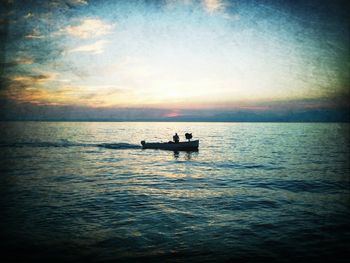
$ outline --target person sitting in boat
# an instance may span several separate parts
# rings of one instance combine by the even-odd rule
[[[173,139],[175,143],[179,143],[179,137],[177,133],[175,133],[175,136],[174,134]]]

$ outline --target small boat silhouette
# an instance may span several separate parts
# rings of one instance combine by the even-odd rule
[[[167,142],[159,143],[160,142],[149,143],[145,141],[141,141],[142,148],[145,149],[160,149],[164,150],[181,151],[197,151],[199,147],[199,140],[195,140],[193,141],[182,142],[178,142],[176,143],[171,141]]]

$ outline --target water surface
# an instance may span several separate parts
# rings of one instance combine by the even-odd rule
[[[350,205],[349,124],[249,123],[169,123],[3,122],[0,126],[1,133],[0,144],[0,184],[1,204],[0,225],[2,238],[1,251],[7,261],[40,262],[62,261],[124,262],[146,260],[153,262],[225,262],[241,260],[250,261],[284,261],[332,259],[345,260],[349,256],[350,232]],[[199,152],[177,152],[157,150],[141,150],[140,140],[153,141],[168,141],[176,131],[183,140],[185,132],[192,132],[195,138],[200,140]]]

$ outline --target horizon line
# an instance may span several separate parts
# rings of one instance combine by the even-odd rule
[[[9,120],[0,119],[0,122],[136,122],[140,122],[138,123],[147,122],[172,123],[192,123],[190,122],[197,123],[350,123],[350,120],[303,120],[294,120],[296,121],[280,120],[276,121],[270,120],[246,120],[248,121],[240,120],[241,121],[221,120],[216,121],[214,120],[159,120],[155,119],[151,120],[152,119],[138,120],[124,120],[102,119],[28,119],[24,120],[18,119],[7,119]]]

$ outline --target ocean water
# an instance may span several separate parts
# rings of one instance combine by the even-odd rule
[[[0,204],[1,262],[235,262],[242,261],[249,262],[274,261],[279,262],[318,261],[323,259],[345,262],[350,255],[350,165],[349,124],[325,123],[164,123],[90,122],[1,122],[0,127]],[[182,140],[184,132],[192,132],[195,138],[200,140],[199,152],[177,152],[157,150],[141,150],[140,141],[168,141],[176,131]]]

